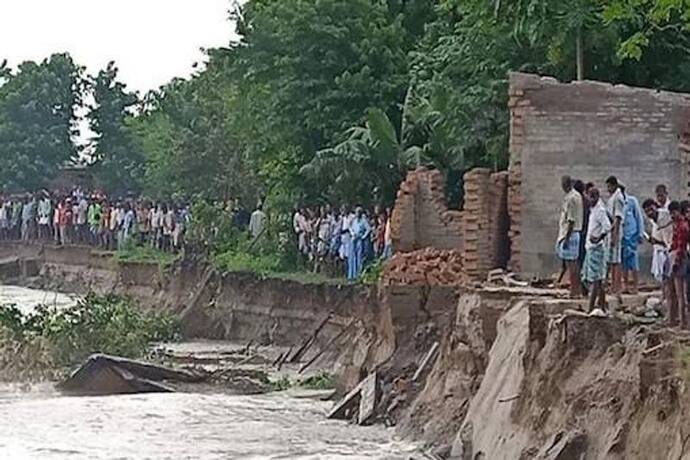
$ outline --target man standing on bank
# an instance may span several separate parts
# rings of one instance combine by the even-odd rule
[[[607,188],[610,196],[607,207],[607,212],[611,221],[612,227],[608,242],[608,263],[611,276],[611,292],[620,300],[622,288],[622,274],[621,270],[622,254],[622,226],[624,215],[625,200],[616,177],[610,176],[606,181]]]
[[[639,278],[638,274],[640,270],[639,257],[639,246],[644,240],[643,236],[645,229],[645,224],[642,210],[638,200],[627,192],[623,183],[619,183],[619,187],[623,194],[625,202],[624,209],[624,217],[622,223],[622,272],[625,289],[628,294],[638,294],[638,288]]]
[[[556,250],[558,256],[566,265],[568,273],[570,285],[570,293],[571,297],[579,297],[582,293],[582,288],[580,283],[578,261],[580,246],[580,242],[583,225],[583,217],[584,213],[582,196],[573,188],[573,179],[569,176],[562,176],[561,185],[565,195],[562,204],[559,222],[559,229]]]
[[[586,252],[582,275],[583,281],[590,286],[589,312],[593,316],[604,316],[607,309],[604,284],[607,270],[605,240],[611,229],[611,224],[598,189],[592,187],[589,191],[589,203],[591,203],[591,209],[586,239]]]

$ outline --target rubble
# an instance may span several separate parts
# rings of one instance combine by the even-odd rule
[[[383,285],[416,285],[439,286],[456,286],[464,284],[467,280],[463,269],[462,254],[455,250],[439,250],[431,248],[405,253],[397,253],[385,264],[383,276]]]

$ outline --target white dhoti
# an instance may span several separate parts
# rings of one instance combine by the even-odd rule
[[[659,245],[653,245],[653,254],[651,268],[651,273],[658,282],[663,282],[667,280],[670,274],[670,259],[668,254],[668,250],[664,247]]]

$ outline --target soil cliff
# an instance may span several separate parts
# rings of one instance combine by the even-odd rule
[[[424,387],[408,397],[410,402],[397,421],[403,432],[425,440],[444,457],[460,459],[677,459],[690,458],[690,434],[686,387],[690,374],[686,368],[690,355],[690,336],[652,324],[637,324],[633,317],[591,318],[571,310],[572,302],[540,297],[517,296],[501,300],[475,293],[460,296],[455,321],[444,336],[438,359],[428,374]]]
[[[380,378],[375,421],[397,426],[400,433],[426,443],[439,457],[463,459],[690,459],[690,417],[687,412],[690,353],[690,335],[629,315],[594,319],[577,312],[577,302],[559,298],[560,293],[543,289],[446,286],[426,282],[418,285],[385,283],[377,288],[352,285],[308,285],[245,274],[219,274],[202,265],[182,264],[163,271],[155,265],[121,264],[87,248],[61,248],[2,245],[0,249],[0,278],[77,293],[90,289],[123,293],[136,298],[143,306],[177,312],[189,336],[299,347],[324,325],[303,360],[317,359],[315,367],[328,368],[339,376],[343,393],[374,371]]]

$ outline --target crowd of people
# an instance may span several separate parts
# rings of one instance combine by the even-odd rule
[[[690,201],[670,201],[667,187],[661,184],[656,187],[654,198],[646,198],[640,206],[640,201],[626,190],[626,186],[613,175],[605,181],[608,198],[604,198],[594,183],[585,184],[566,175],[562,180],[562,188],[565,193],[561,209],[556,251],[564,266],[564,271],[569,273],[570,296],[577,297],[588,294],[590,315],[601,316],[609,313],[606,297],[607,290],[621,302],[621,293],[637,294],[640,268],[639,252],[641,244],[649,244],[652,248],[651,274],[663,286],[663,302],[667,307],[669,325],[690,328],[690,314],[688,310],[690,271],[689,255],[690,231]]]
[[[337,209],[329,205],[314,208],[298,207],[293,216],[292,223],[299,251],[308,262],[312,264],[315,272],[330,270],[334,273],[343,273],[350,280],[357,279],[362,273],[367,264],[378,259],[385,259],[391,255],[391,246],[390,211],[377,207],[368,212],[361,206],[353,208],[344,205]]]
[[[159,250],[173,252],[180,251],[184,244],[184,237],[190,218],[189,206],[183,203],[161,202],[154,203],[144,199],[130,197],[112,200],[101,192],[87,193],[76,187],[72,192],[64,194],[45,191],[15,195],[7,195],[0,198],[0,239],[28,241],[32,240],[51,241],[61,245],[74,244],[92,245],[108,250],[121,249],[130,241],[150,245]]]
[[[102,192],[87,193],[76,187],[69,193],[49,192],[45,190],[35,193],[0,196],[0,239],[53,242],[60,245],[78,244],[91,245],[107,250],[122,249],[129,241],[141,245],[146,244],[163,251],[175,252],[183,250],[191,216],[190,208],[186,203],[154,202],[136,197],[112,199]],[[338,209],[327,205],[319,207],[297,207],[292,220],[297,248],[314,272],[328,271],[335,276],[343,275],[352,280],[359,277],[368,263],[389,256],[391,251],[390,212],[377,207],[367,212],[364,208],[343,206]],[[229,200],[226,206],[233,226],[248,233],[252,239],[260,239],[266,228],[267,217],[261,201],[251,214],[241,206],[238,200]]]

